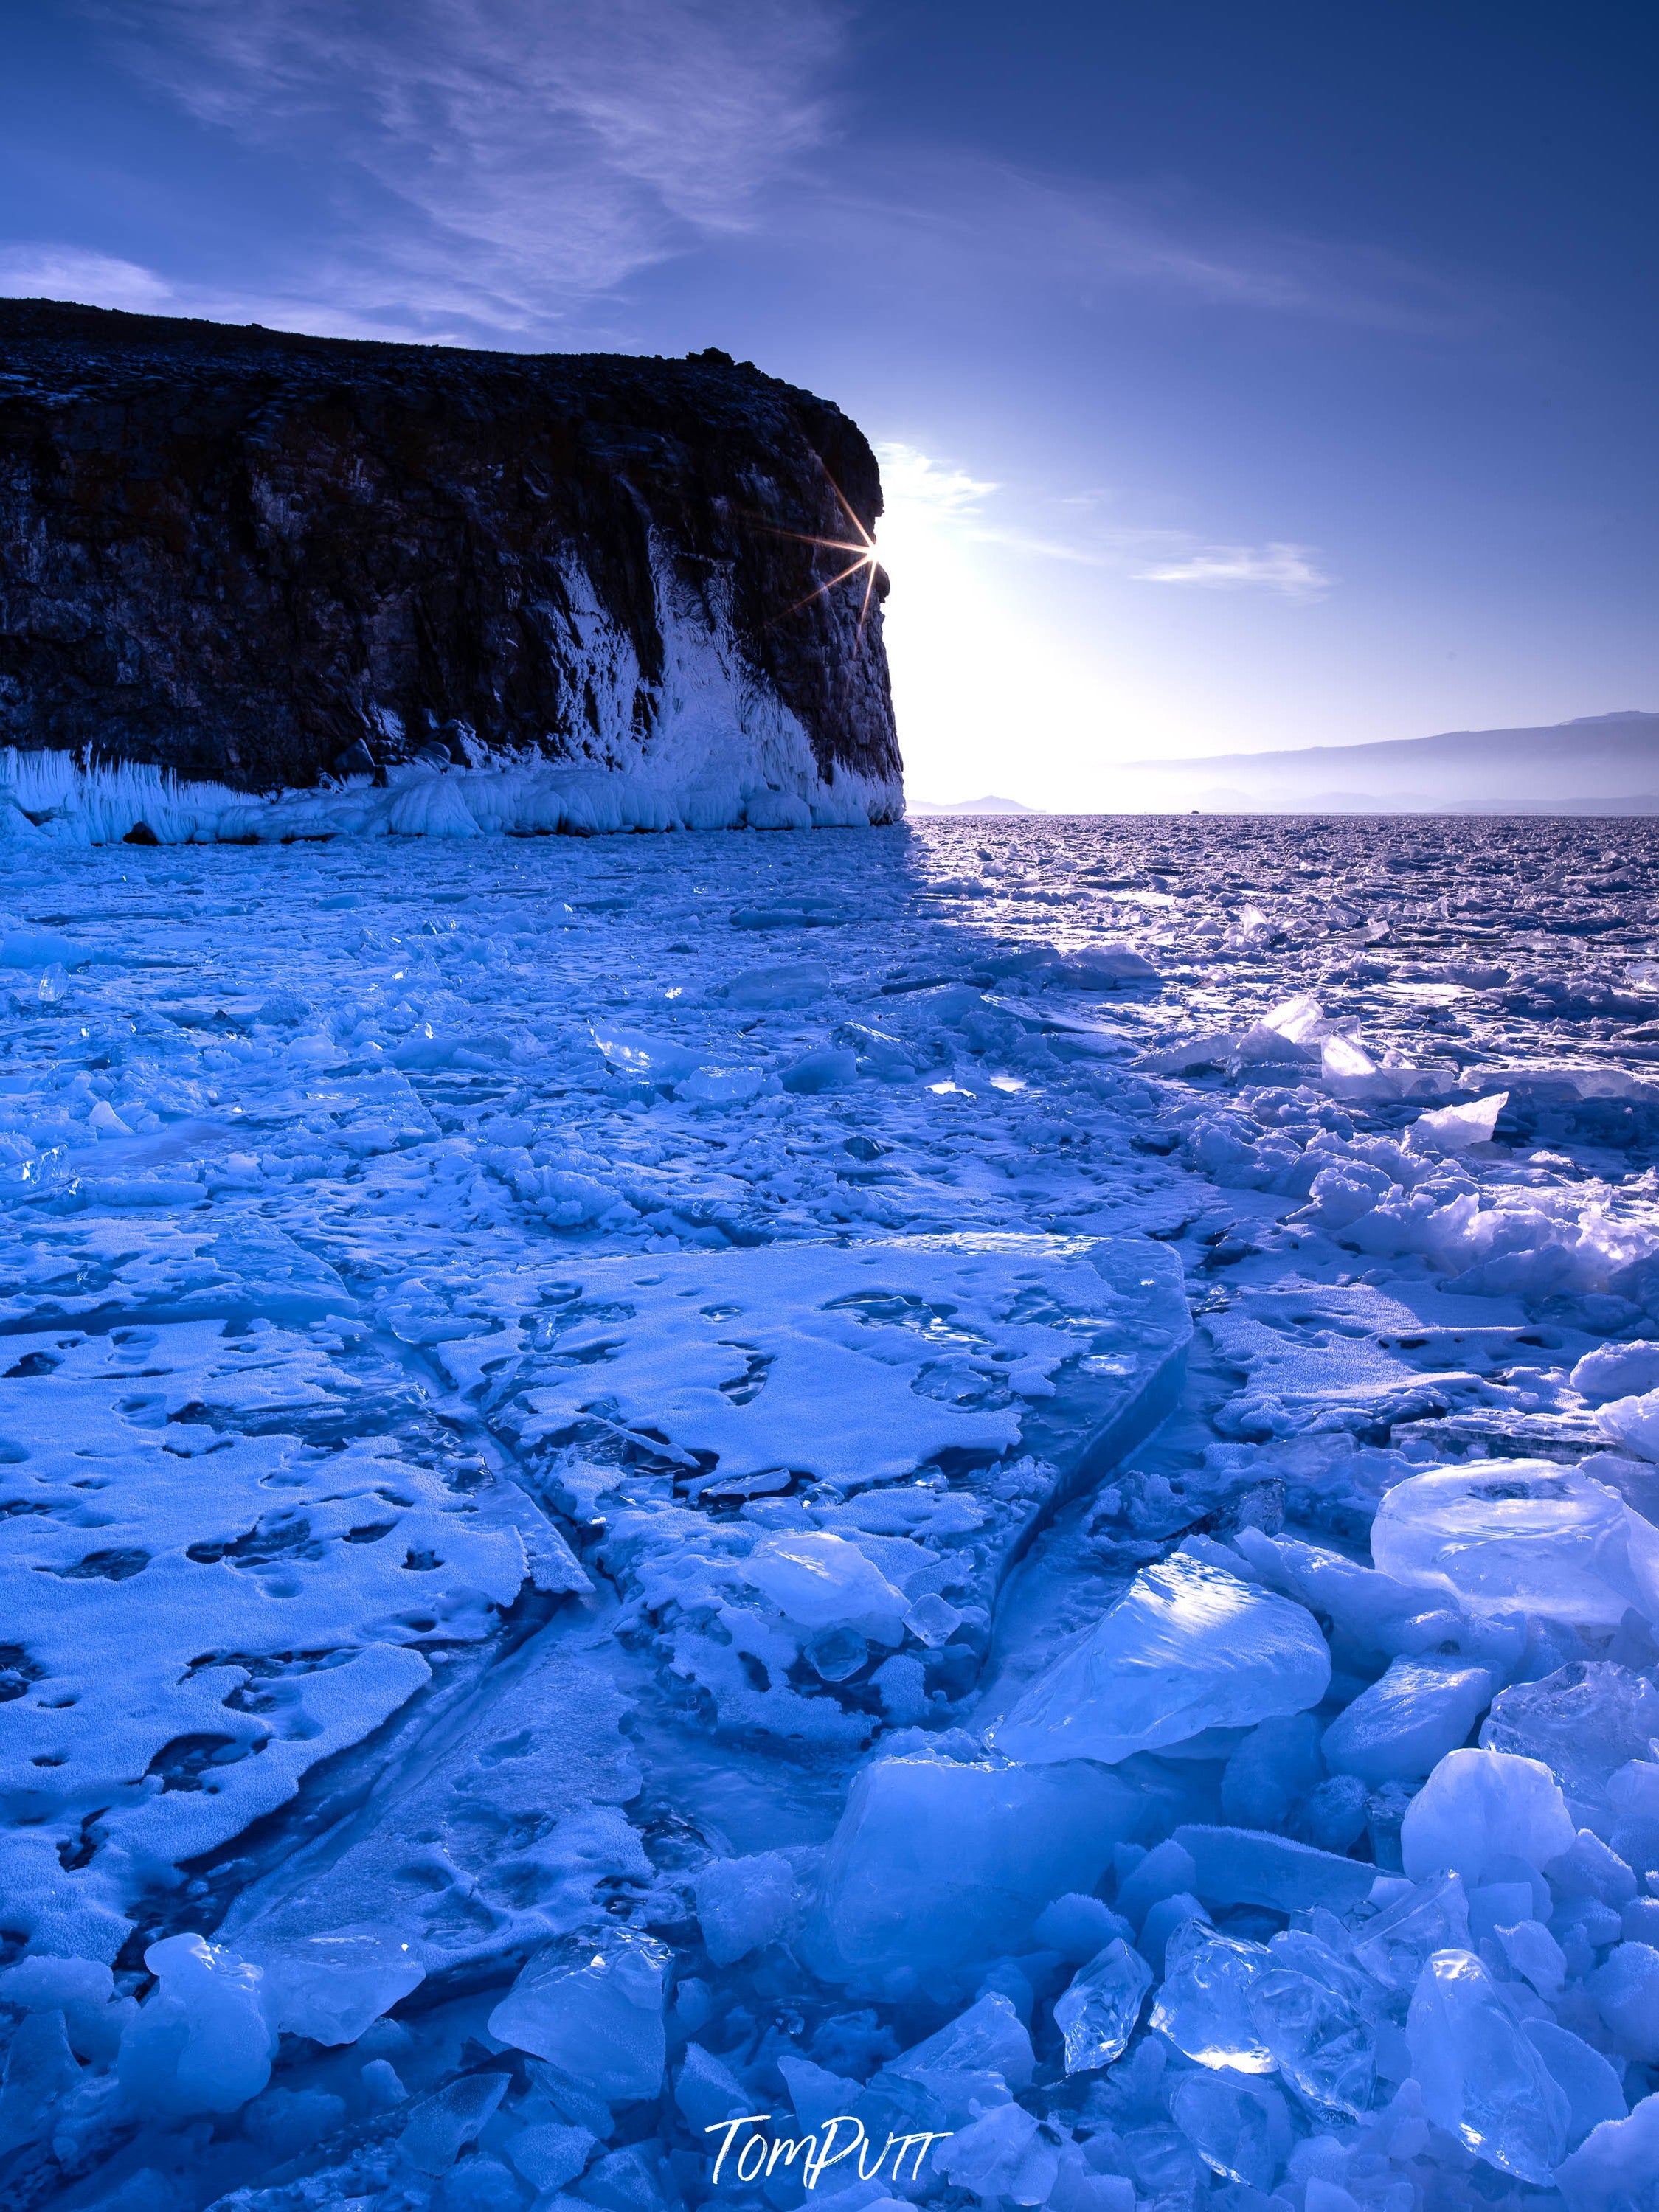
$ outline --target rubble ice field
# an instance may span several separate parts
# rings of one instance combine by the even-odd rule
[[[1659,2179],[1659,872],[1644,829],[1613,821],[1022,819],[769,836],[358,837],[254,846],[73,844],[9,813],[0,902],[0,2203],[129,2212],[529,2212],[1051,2206],[1053,2212],[1437,2212],[1437,2207],[1653,2212]]]

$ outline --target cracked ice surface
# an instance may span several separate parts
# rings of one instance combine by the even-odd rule
[[[1585,2212],[1648,2207],[1659,2158],[1659,875],[1626,823],[933,823],[914,831],[106,849],[10,843],[0,925],[0,2167],[8,2204],[425,2212],[803,2203],[802,2138],[829,2157],[814,2195],[849,2212],[893,2197],[955,2206],[1390,2212],[1525,2202]]]

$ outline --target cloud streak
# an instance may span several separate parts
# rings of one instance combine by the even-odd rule
[[[933,295],[967,299],[1060,292],[1085,307],[1125,289],[1182,303],[1442,337],[1461,335],[1504,310],[1495,288],[1463,272],[1453,276],[1363,242],[1315,238],[1238,222],[1190,192],[1055,174],[950,148],[899,156],[875,148],[856,165],[857,185],[839,178],[826,185],[819,201],[793,212],[830,251],[841,240],[880,236],[883,253]]]
[[[1334,580],[1316,566],[1314,548],[1272,541],[1262,547],[1227,546],[1203,548],[1180,559],[1133,572],[1138,581],[1224,590],[1261,586],[1294,599],[1312,599],[1323,596]]]
[[[121,258],[70,246],[46,243],[21,243],[0,247],[0,296],[92,303],[139,313],[167,313],[175,296],[173,289],[157,272]]]
[[[913,146],[854,135],[836,93],[864,0],[78,0],[114,39],[128,68],[204,124],[306,175],[306,198],[331,199],[324,244],[267,245],[268,293],[328,303],[328,328],[506,343],[580,328],[579,343],[607,343],[604,323],[637,320],[617,293],[641,273],[715,241],[751,235],[763,251],[805,258],[847,301],[934,302],[947,319],[1001,318],[1045,301],[1087,312],[1126,291],[1189,307],[1449,336],[1493,314],[1490,289],[1358,244],[1271,231],[1184,187],[1052,173],[952,144]]]
[[[985,545],[1022,555],[1111,571],[1137,581],[1221,590],[1262,589],[1297,601],[1322,598],[1334,581],[1317,564],[1316,549],[1276,540],[1261,546],[1208,544],[1185,531],[1122,524],[1097,525],[1085,532],[1048,532],[989,511],[1003,485],[975,478],[954,463],[940,460],[903,441],[878,441],[876,446],[890,520],[902,529],[915,520],[962,545]],[[1028,502],[1044,514],[1059,505],[1075,509],[1091,503],[1074,495],[1062,503],[1037,495]]]
[[[293,158],[321,161],[337,177],[344,248],[320,289],[403,293],[417,311],[521,331],[706,238],[748,230],[763,216],[767,194],[830,130],[820,86],[841,49],[842,14],[829,0],[109,0],[99,9],[131,68],[203,121]]]

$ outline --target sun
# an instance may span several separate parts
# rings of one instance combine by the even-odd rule
[[[775,532],[815,547],[854,556],[847,565],[781,612],[773,621],[783,620],[811,601],[862,574],[864,581],[857,630],[861,639],[880,568],[880,556],[876,542],[832,479],[830,486],[856,538],[839,539],[785,531]]]

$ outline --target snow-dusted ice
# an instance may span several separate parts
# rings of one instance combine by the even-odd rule
[[[393,793],[229,824],[329,842],[87,845],[147,803],[164,838],[226,832],[118,780],[37,826],[0,802],[0,2160],[6,2204],[159,2212],[529,2212],[1051,2206],[1054,2212],[1654,2210],[1659,2197],[1659,872],[1627,823],[934,821],[908,830],[744,830],[601,838],[494,833],[616,825],[479,774]]]

